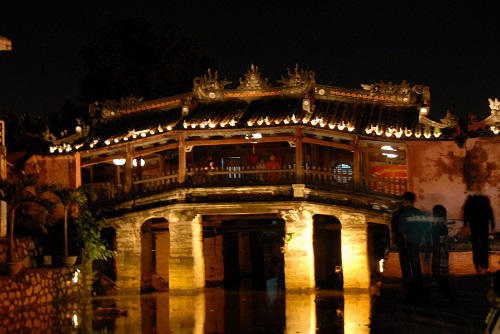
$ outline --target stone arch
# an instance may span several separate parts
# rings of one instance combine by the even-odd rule
[[[168,227],[168,221],[164,218],[150,218],[144,222],[141,226],[141,292],[146,292],[154,290],[159,291],[166,291],[168,288],[170,245],[170,237]]]
[[[315,279],[317,288],[337,289],[341,290],[343,284],[341,270],[342,266],[341,243],[341,223],[336,217],[322,214],[317,214],[313,216],[313,241],[315,265]]]

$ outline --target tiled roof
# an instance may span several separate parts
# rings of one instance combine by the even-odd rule
[[[358,90],[316,85],[313,71],[289,71],[290,78],[281,80],[283,87],[271,87],[261,79],[257,68],[252,67],[243,83],[236,89],[223,89],[227,82],[218,80],[217,75],[209,74],[194,80],[194,87],[191,93],[184,94],[152,101],[134,100],[91,105],[92,125],[86,127],[80,136],[71,135],[71,141],[59,140],[53,142],[52,151],[64,152],[70,149],[89,149],[121,142],[177,131],[187,130],[191,131],[204,130],[204,135],[212,129],[218,134],[227,129],[242,129],[256,127],[300,126],[374,137],[381,136],[411,140],[418,139],[426,140],[448,138],[454,130],[455,120],[452,116],[436,122],[426,118],[431,97],[427,86],[411,86],[405,82],[400,85],[387,84],[382,82],[369,85],[362,85],[363,89]]]

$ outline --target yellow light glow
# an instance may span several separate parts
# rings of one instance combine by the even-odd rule
[[[137,167],[137,160],[135,159],[133,159],[132,163],[134,167]],[[140,160],[141,167],[145,165],[145,160],[143,159]]]
[[[79,320],[77,315],[75,313],[72,317],[72,323],[74,328],[78,328],[79,324]]]
[[[124,158],[120,158],[116,159],[113,159],[113,163],[118,166],[124,165],[126,163],[126,159]]]
[[[427,115],[429,111],[428,107],[424,106],[420,108],[420,115]]]
[[[79,282],[78,281],[78,279],[80,271],[78,268],[73,274],[72,282],[73,281],[75,283]]]

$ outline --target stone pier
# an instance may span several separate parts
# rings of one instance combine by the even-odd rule
[[[205,264],[203,250],[203,238],[202,231],[201,216],[185,209],[184,211],[174,211],[169,216],[170,245],[169,274],[169,287],[171,293],[195,293],[203,290],[205,286]]]
[[[295,210],[286,210],[280,211],[281,218],[285,219],[285,243],[284,247],[285,277],[285,287],[287,291],[313,291],[315,287],[314,252],[313,245],[313,221],[311,212],[303,209],[297,209]]]

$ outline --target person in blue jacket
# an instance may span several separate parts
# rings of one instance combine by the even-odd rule
[[[407,301],[413,303],[417,303],[421,302],[423,295],[423,277],[420,260],[421,245],[423,241],[430,243],[431,237],[431,227],[428,216],[414,206],[416,198],[415,194],[411,192],[406,192],[402,197],[403,203],[403,207],[398,210],[394,213],[393,222],[397,227],[398,238],[400,245],[400,262],[403,279],[403,283]]]

